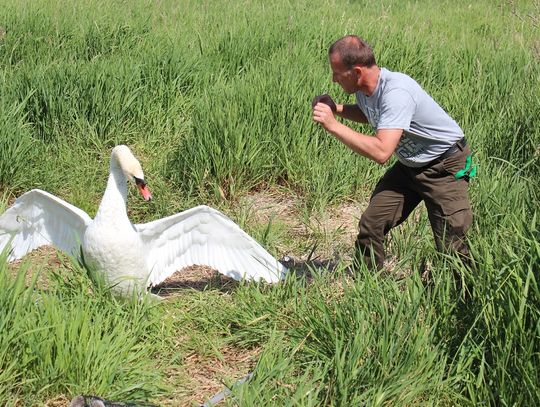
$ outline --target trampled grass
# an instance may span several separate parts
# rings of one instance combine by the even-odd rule
[[[329,1],[193,1],[129,2],[93,0],[87,2],[6,0],[0,9],[0,171],[1,212],[18,194],[35,187],[51,191],[93,215],[105,186],[110,150],[117,143],[129,144],[141,160],[155,199],[147,205],[131,195],[129,209],[132,221],[150,221],[203,202],[220,208],[279,257],[283,253],[302,254],[344,244],[322,224],[325,214],[345,200],[364,201],[384,169],[353,154],[311,122],[310,101],[315,94],[329,92],[340,102],[348,99],[332,81],[325,54],[330,43],[346,33],[357,33],[372,43],[381,66],[411,74],[461,124],[474,151],[480,174],[470,185],[475,217],[469,240],[478,266],[474,273],[463,269],[456,260],[435,254],[426,214],[420,211],[390,236],[391,252],[398,257],[390,274],[372,275],[361,269],[352,279],[347,270],[347,258],[332,271],[312,270],[309,276],[292,274],[276,287],[244,283],[229,289],[183,290],[159,304],[135,299],[119,300],[92,285],[83,271],[65,259],[55,266],[41,268],[39,261],[24,262],[17,276],[3,258],[0,267],[0,405],[41,405],[55,396],[88,393],[119,400],[151,401],[161,405],[187,405],[207,399],[224,384],[230,385],[253,369],[255,374],[247,384],[235,387],[227,405],[345,406],[368,405],[535,405],[540,404],[540,293],[537,274],[540,268],[539,196],[540,156],[540,5],[539,1]],[[294,197],[294,211],[279,211],[259,222],[247,196],[277,193]],[[211,384],[202,385],[192,373],[195,359]],[[236,366],[229,353],[256,355]],[[428,286],[419,279],[427,264],[432,276]],[[45,288],[35,278],[38,271],[50,281]],[[451,274],[457,269],[463,281],[457,288]],[[211,363],[230,366],[221,376]]]

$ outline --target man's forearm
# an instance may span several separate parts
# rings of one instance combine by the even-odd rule
[[[340,123],[328,131],[335,136],[339,140],[355,152],[377,162],[381,162],[377,155],[378,151],[376,147],[379,142],[375,138],[355,131],[348,127]]]
[[[379,132],[374,136],[370,136],[356,131],[341,123],[337,122],[332,128],[326,129],[335,137],[355,152],[380,164],[384,164],[391,156],[400,137],[401,131],[389,130]],[[390,133],[390,136],[385,136],[384,133]]]
[[[347,104],[336,104],[336,114],[341,117],[356,122],[367,123],[367,119],[363,113],[358,107],[357,105]]]

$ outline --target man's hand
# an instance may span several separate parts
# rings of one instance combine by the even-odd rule
[[[331,107],[327,104],[323,102],[317,102],[313,108],[313,120],[316,122],[321,124],[326,131],[332,132],[336,127],[340,123],[334,118],[334,113]]]

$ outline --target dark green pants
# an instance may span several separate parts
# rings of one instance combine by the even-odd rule
[[[356,246],[358,253],[367,263],[371,269],[382,269],[385,255],[384,240],[387,233],[394,227],[403,222],[421,201],[425,202],[437,249],[441,251],[455,251],[465,260],[469,260],[469,251],[464,237],[472,222],[472,214],[468,194],[468,181],[464,179],[455,179],[454,174],[464,167],[466,158],[471,152],[467,145],[463,149],[443,159],[438,159],[421,168],[410,168],[398,162],[388,170],[378,183],[371,197],[369,205],[360,220]]]

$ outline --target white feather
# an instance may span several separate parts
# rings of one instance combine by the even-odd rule
[[[82,210],[42,190],[34,189],[24,194],[16,200],[14,204],[0,216],[0,252],[11,243],[10,252],[8,257],[9,261],[20,259],[27,253],[43,245],[53,245],[60,250],[73,256],[78,255],[84,232],[86,228],[91,222],[91,218]]]
[[[206,265],[238,280],[243,276],[249,280],[263,280],[269,282],[278,282],[287,270],[257,242],[243,231],[239,226],[219,211],[204,205],[149,223],[135,226],[143,242],[147,256],[147,262],[149,269],[153,270],[149,279],[150,285],[157,285],[171,275],[180,268],[193,264]],[[253,262],[254,257],[259,262]]]
[[[85,262],[90,267],[103,274],[121,292],[125,293],[137,288],[152,286],[162,282],[176,271],[193,264],[209,266],[228,276],[238,280],[244,278],[257,281],[276,282],[283,278],[287,269],[273,257],[257,242],[243,231],[237,224],[220,212],[207,206],[199,206],[168,217],[144,224],[132,225],[127,216],[127,180],[144,179],[140,164],[126,146],[116,146],[111,155],[109,180],[95,219],[91,220],[85,212],[45,191],[33,190],[20,197],[0,218],[0,252],[8,246],[10,250],[9,261],[18,259],[37,247],[50,244],[71,255],[78,255],[81,244]]]

